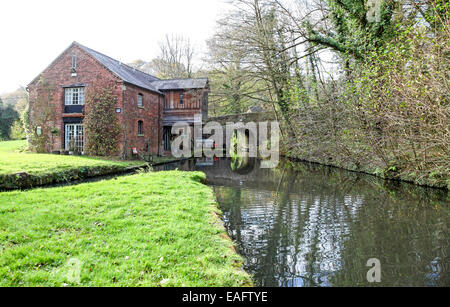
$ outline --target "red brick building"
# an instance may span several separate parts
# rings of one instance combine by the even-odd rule
[[[111,89],[116,100],[115,110],[122,132],[117,137],[117,154],[129,158],[134,147],[141,154],[163,155],[170,153],[171,127],[176,121],[184,121],[193,124],[195,114],[207,115],[209,85],[206,78],[192,79],[162,80],[133,68],[96,51],[74,42],[38,76],[27,87],[30,99],[30,130],[37,135],[46,136],[47,141],[44,150],[48,152],[57,151],[70,151],[83,152],[86,139],[83,123],[85,112],[85,98],[89,92],[105,88]]]

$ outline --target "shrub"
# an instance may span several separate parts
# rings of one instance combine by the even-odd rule
[[[84,123],[86,139],[86,152],[91,155],[100,156],[109,156],[117,153],[119,136],[121,132],[121,128],[117,117],[115,113],[116,98],[112,93],[112,88],[108,87],[99,91],[95,91],[89,92],[86,98],[86,115],[84,119]]]

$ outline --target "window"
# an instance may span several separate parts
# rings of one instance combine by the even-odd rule
[[[84,128],[83,124],[66,124],[65,127],[65,149],[71,151],[79,153],[82,153],[84,150]]]
[[[184,94],[182,93],[180,93],[180,105],[183,105],[184,103]]]
[[[138,94],[138,101],[137,103],[138,107],[143,107],[143,96],[142,94]]]
[[[84,87],[80,87],[78,88],[66,88],[65,91],[65,105],[84,105],[85,102]]]
[[[144,134],[143,131],[143,121],[138,121],[138,135],[142,135]]]
[[[163,136],[164,150],[166,151],[170,151],[171,149],[171,137],[172,139],[171,131],[171,127],[164,127],[163,130]]]
[[[77,59],[76,55],[72,55],[72,69],[76,69],[77,61]]]

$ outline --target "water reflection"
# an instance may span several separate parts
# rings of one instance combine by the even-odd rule
[[[213,186],[220,204],[229,233],[238,245],[239,251],[245,258],[245,269],[252,274],[257,284],[263,286],[370,286],[366,279],[368,258],[378,258],[381,262],[382,278],[381,286],[450,286],[449,255],[449,197],[446,191],[424,188],[408,184],[387,182],[374,177],[306,163],[295,163],[284,161],[277,169],[260,169],[258,160],[249,168],[247,163],[245,172],[234,171],[229,159],[197,164],[193,161],[187,161],[175,167],[187,170],[194,169],[205,171],[209,183]]]

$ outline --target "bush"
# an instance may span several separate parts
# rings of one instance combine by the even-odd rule
[[[16,120],[13,124],[11,128],[10,135],[10,139],[13,140],[21,140],[26,138],[26,135],[23,126],[23,122],[22,124],[21,120]]]
[[[450,155],[450,135],[448,129],[450,114],[448,95],[450,91],[448,80],[449,63],[448,56],[450,52],[448,20],[442,30],[432,34],[428,32],[424,28],[412,27],[400,29],[396,38],[381,50],[373,53],[356,77],[353,96],[358,107],[353,113],[359,120],[361,129],[373,150],[388,166],[396,165],[399,175],[417,171],[420,177],[436,177],[436,174],[449,175],[448,162]]]

